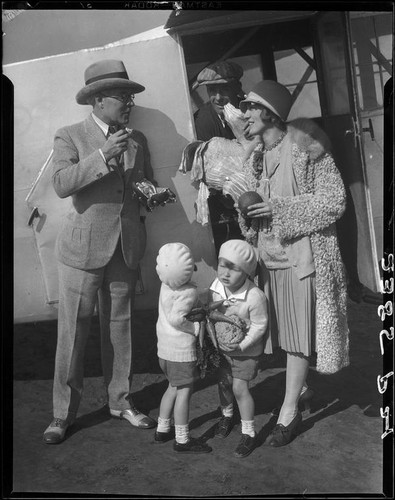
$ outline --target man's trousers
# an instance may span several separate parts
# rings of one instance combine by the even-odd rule
[[[132,355],[131,320],[137,276],[137,270],[131,270],[126,266],[119,242],[115,252],[107,265],[102,268],[90,270],[81,270],[59,263],[59,299],[58,332],[53,392],[54,418],[66,419],[70,424],[76,417],[83,389],[84,365],[84,354],[95,306],[98,298],[101,338],[101,351],[103,375],[108,394],[108,403],[110,408],[116,410],[125,410],[131,407],[129,399],[132,379]]]

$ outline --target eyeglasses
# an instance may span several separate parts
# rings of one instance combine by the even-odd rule
[[[122,104],[134,106],[134,101],[135,95],[132,94],[121,96],[110,95],[102,94],[103,97],[112,98],[118,100],[118,101],[124,103]]]

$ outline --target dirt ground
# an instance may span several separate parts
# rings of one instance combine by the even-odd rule
[[[45,445],[42,440],[42,433],[51,420],[52,381],[56,340],[56,322],[50,322],[15,326],[14,355],[14,381],[13,494],[96,494],[138,496],[221,496],[321,494],[337,493],[378,494],[382,491],[382,420],[380,416],[381,396],[377,390],[376,379],[383,369],[378,337],[381,327],[376,305],[349,302],[349,321],[351,333],[351,366],[332,376],[321,376],[311,368],[308,381],[315,394],[311,409],[304,412],[301,432],[290,445],[280,448],[272,448],[264,444],[269,432],[275,423],[270,411],[281,402],[284,389],[284,355],[266,356],[262,370],[251,386],[256,405],[256,426],[259,444],[251,455],[243,459],[234,458],[232,453],[240,438],[240,425],[236,426],[226,440],[213,439],[213,429],[219,415],[215,378],[200,380],[192,397],[190,430],[193,436],[200,436],[214,448],[211,454],[181,456],[173,451],[171,442],[159,445],[153,442],[154,430],[139,430],[124,421],[110,418],[104,406],[104,390],[102,385],[97,321],[95,322],[87,349],[84,393],[78,420],[69,430],[65,441],[59,445]],[[134,400],[137,406],[155,418],[166,384],[157,362],[155,329],[156,311],[142,311],[135,314],[134,341]]]

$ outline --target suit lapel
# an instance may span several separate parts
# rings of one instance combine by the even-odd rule
[[[85,127],[86,133],[89,138],[92,145],[93,149],[98,149],[102,147],[106,141],[106,137],[101,129],[94,120],[90,114],[85,121]]]

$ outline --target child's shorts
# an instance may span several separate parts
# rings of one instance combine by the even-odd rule
[[[184,385],[188,385],[192,383],[199,378],[199,372],[197,366],[196,361],[186,362],[177,362],[166,360],[159,358],[159,363],[160,367],[168,380],[171,386],[175,387],[179,387]]]
[[[247,356],[249,357],[229,357],[226,353],[222,353],[227,363],[223,370],[231,374],[233,378],[237,378],[242,380],[249,381],[253,380],[257,375],[258,371],[258,367],[260,356],[253,357]]]

